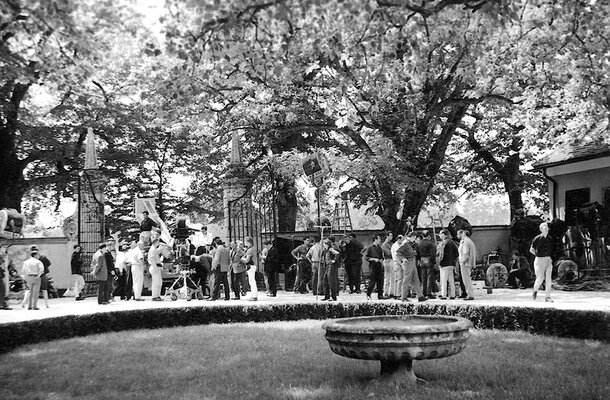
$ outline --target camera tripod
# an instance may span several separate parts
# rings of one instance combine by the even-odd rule
[[[180,297],[184,295],[187,301],[191,301],[194,294],[201,301],[204,297],[202,288],[193,281],[189,276],[191,272],[188,267],[181,267],[179,273],[180,275],[165,292],[165,298],[169,295],[172,301],[176,301]]]

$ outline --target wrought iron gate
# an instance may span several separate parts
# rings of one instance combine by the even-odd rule
[[[277,235],[277,211],[274,181],[272,173],[266,172],[255,177],[246,189],[241,197],[228,201],[228,231],[229,241],[243,240],[247,236],[251,236],[254,240],[254,248],[258,256],[263,247],[264,240],[274,240]],[[262,266],[257,256],[256,260],[258,272],[262,272]]]
[[[104,240],[104,202],[96,194],[98,191],[96,187],[99,177],[95,176],[97,171],[89,171],[85,170],[79,175],[78,186],[78,242],[81,247],[81,253],[84,269],[83,275],[86,282],[90,282],[95,281],[95,278],[89,269],[93,255],[98,249],[99,244]]]

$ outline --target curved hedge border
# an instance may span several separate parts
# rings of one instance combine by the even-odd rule
[[[478,329],[522,330],[532,333],[563,337],[598,340],[610,343],[610,313],[598,311],[564,310],[544,308],[528,308],[497,306],[474,306],[364,302],[360,303],[313,303],[171,308],[119,311],[86,315],[71,315],[47,319],[5,324],[0,324],[0,352],[6,352],[20,345],[107,332],[138,329],[151,329],[217,323],[261,322],[276,321],[290,321],[304,319],[321,319],[376,315],[434,314],[459,316],[469,319]]]

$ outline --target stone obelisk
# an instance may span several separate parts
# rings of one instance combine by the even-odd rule
[[[245,236],[252,235],[248,221],[251,216],[251,210],[252,206],[250,197],[247,193],[248,186],[251,182],[251,178],[243,162],[241,146],[238,133],[234,132],[232,133],[230,164],[225,177],[223,188],[223,197],[224,225],[226,232],[226,238],[230,241],[241,239]]]
[[[78,230],[78,242],[81,246],[82,250],[82,258],[85,266],[90,265],[91,257],[97,250],[100,243],[104,241],[105,237],[104,214],[104,205],[105,201],[104,190],[109,180],[100,172],[95,143],[95,137],[92,128],[88,128],[86,140],[85,159],[84,169],[79,173],[77,222]],[[95,279],[90,276],[85,276],[86,281]]]

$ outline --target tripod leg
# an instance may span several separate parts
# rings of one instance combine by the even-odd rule
[[[168,288],[165,292],[165,296],[163,297],[168,298],[166,297],[172,293],[170,292],[174,292],[175,291],[174,288],[177,283],[179,283],[180,279],[181,278],[177,278],[172,284],[169,289]]]

